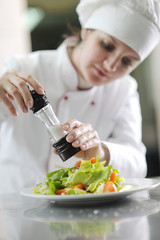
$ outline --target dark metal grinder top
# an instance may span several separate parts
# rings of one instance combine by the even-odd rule
[[[34,104],[33,102],[33,106],[34,107],[30,108],[33,112],[34,113],[35,113],[44,107],[48,104],[49,104],[49,102],[45,94],[39,94],[34,90],[32,90],[30,91],[33,99]]]

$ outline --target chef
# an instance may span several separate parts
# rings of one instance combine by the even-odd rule
[[[75,36],[69,37],[59,46],[57,50],[39,51],[25,55],[12,56],[4,61],[4,66],[0,74],[0,193],[13,192],[37,183],[49,172],[55,170],[56,165],[67,167],[72,166],[79,159],[89,159],[95,156],[99,156],[100,161],[105,160],[107,165],[111,165],[119,170],[122,177],[145,177],[147,169],[145,156],[146,150],[142,142],[142,119],[136,80],[129,75],[151,52],[160,40],[159,4],[152,0],[81,0],[76,9],[81,25],[79,37]],[[33,106],[33,101],[28,87],[28,83],[37,93],[41,94],[45,91],[48,99],[62,125],[62,129],[69,132],[67,139],[74,147],[80,147],[81,151],[66,162],[62,161],[58,155],[54,153],[49,136],[42,122],[37,119],[29,109]]]

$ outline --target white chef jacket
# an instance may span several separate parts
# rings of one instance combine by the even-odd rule
[[[107,146],[110,152],[110,164],[119,170],[121,176],[128,177],[144,177],[146,174],[146,169],[145,148],[141,140],[141,113],[136,81],[129,75],[102,86],[95,86],[88,90],[78,90],[78,76],[69,59],[67,52],[66,41],[56,50],[38,51],[26,55],[11,57],[6,60],[4,68],[2,72],[16,70],[33,75],[43,86],[46,92],[47,97],[61,123],[63,123],[72,118],[75,118],[82,122],[91,123],[94,129],[96,129],[100,138],[105,146]],[[45,177],[46,173],[55,170],[55,165],[67,167],[73,166],[74,162],[78,160],[75,156],[64,163],[59,156],[55,155],[51,145],[50,138],[44,125],[30,110],[27,114],[22,113],[19,107],[15,103],[19,116],[13,117],[3,103],[0,103],[0,192],[13,192],[37,183]]]

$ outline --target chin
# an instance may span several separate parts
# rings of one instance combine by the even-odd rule
[[[105,84],[110,81],[105,79],[105,81],[102,79],[97,78],[93,77],[95,78],[91,78],[87,81],[93,85],[98,86],[100,86]]]

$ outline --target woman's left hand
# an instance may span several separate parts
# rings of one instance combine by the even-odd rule
[[[91,124],[87,123],[83,123],[75,119],[71,119],[64,124],[62,125],[62,129],[69,132],[68,136],[66,138],[67,141],[71,143],[75,147],[80,147],[81,149],[82,150],[75,155],[75,156],[79,158],[85,159],[89,159],[91,158],[99,155],[99,159],[102,160],[107,160],[108,163],[109,159],[109,151],[108,151],[102,147],[100,139],[98,135],[97,131],[92,128]]]

